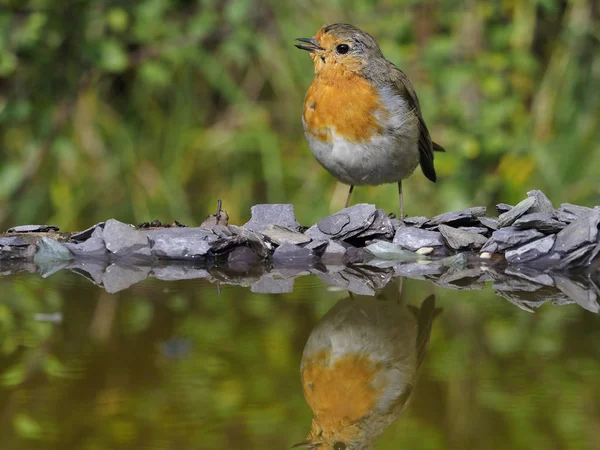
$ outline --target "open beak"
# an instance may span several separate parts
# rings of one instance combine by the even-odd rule
[[[324,50],[318,43],[315,38],[297,38],[296,41],[299,41],[304,43],[307,45],[301,44],[294,44],[297,48],[311,52],[311,53],[320,50]]]
[[[322,442],[309,441],[305,441],[300,443],[299,443],[292,446],[291,448],[305,448],[314,449],[320,446]],[[297,45],[298,48],[301,48],[300,46]],[[306,48],[302,48],[303,49],[307,50]]]

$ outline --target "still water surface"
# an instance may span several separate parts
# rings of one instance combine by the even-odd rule
[[[112,295],[73,274],[60,272],[45,280],[36,275],[0,277],[0,450],[41,449],[84,450],[125,449],[175,449],[288,448],[297,442],[314,448],[339,450],[363,448],[392,449],[600,449],[600,319],[576,304],[557,306],[547,303],[531,314],[487,290],[445,290],[426,281],[406,280],[389,286],[376,297],[362,297],[328,286],[316,277],[299,278],[291,294],[258,294],[241,287],[216,286],[200,279],[168,283],[150,279]]]

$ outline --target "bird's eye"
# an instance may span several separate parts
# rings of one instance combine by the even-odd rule
[[[346,44],[341,44],[336,47],[337,54],[347,54],[350,49],[350,47]]]
[[[336,441],[333,446],[334,450],[346,450],[346,445],[345,443],[340,441]]]

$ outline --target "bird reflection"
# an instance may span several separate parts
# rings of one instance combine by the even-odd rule
[[[304,395],[313,412],[311,429],[307,440],[293,446],[300,447],[338,450],[374,448],[376,440],[391,423],[395,421],[408,405],[414,388],[419,368],[424,359],[434,318],[442,310],[435,307],[435,296],[430,296],[423,301],[419,308],[407,305],[400,295],[401,279],[381,291],[376,297],[352,296],[339,301],[322,319],[311,333],[305,346],[301,364],[301,373]]]

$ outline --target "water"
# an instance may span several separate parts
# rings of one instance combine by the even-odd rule
[[[320,336],[347,347],[361,348],[375,358],[370,341],[379,332],[385,356],[402,367],[395,399],[398,411],[362,420],[372,434],[382,433],[376,441],[376,449],[533,449],[600,449],[597,427],[600,420],[600,321],[593,311],[595,298],[580,280],[558,279],[563,291],[547,286],[532,291],[524,278],[513,280],[512,290],[520,282],[521,296],[509,294],[510,301],[497,295],[490,285],[473,275],[457,283],[465,290],[445,289],[426,280],[403,279],[400,298],[398,284],[389,285],[375,297],[360,297],[311,274],[295,279],[293,291],[279,294],[254,293],[247,287],[226,285],[227,277],[167,282],[150,278],[112,295],[74,273],[61,271],[45,279],[34,273],[0,277],[0,449],[26,449],[170,449],[285,448],[307,439],[313,414],[303,394],[300,367],[307,340]],[[311,399],[313,408],[321,408],[320,429],[347,438],[352,433],[327,424],[346,414],[363,414],[367,393],[357,366],[348,366],[320,393],[328,398]],[[430,314],[422,327],[407,305],[418,307],[432,294],[441,313]],[[327,336],[327,327],[335,322],[345,332]],[[568,301],[556,294],[571,289],[577,299]],[[347,312],[364,310],[364,320]],[[361,442],[370,442],[370,435],[362,432]],[[346,449],[359,448],[346,439]],[[354,379],[359,384],[344,392]],[[332,441],[318,448],[334,448]]]

